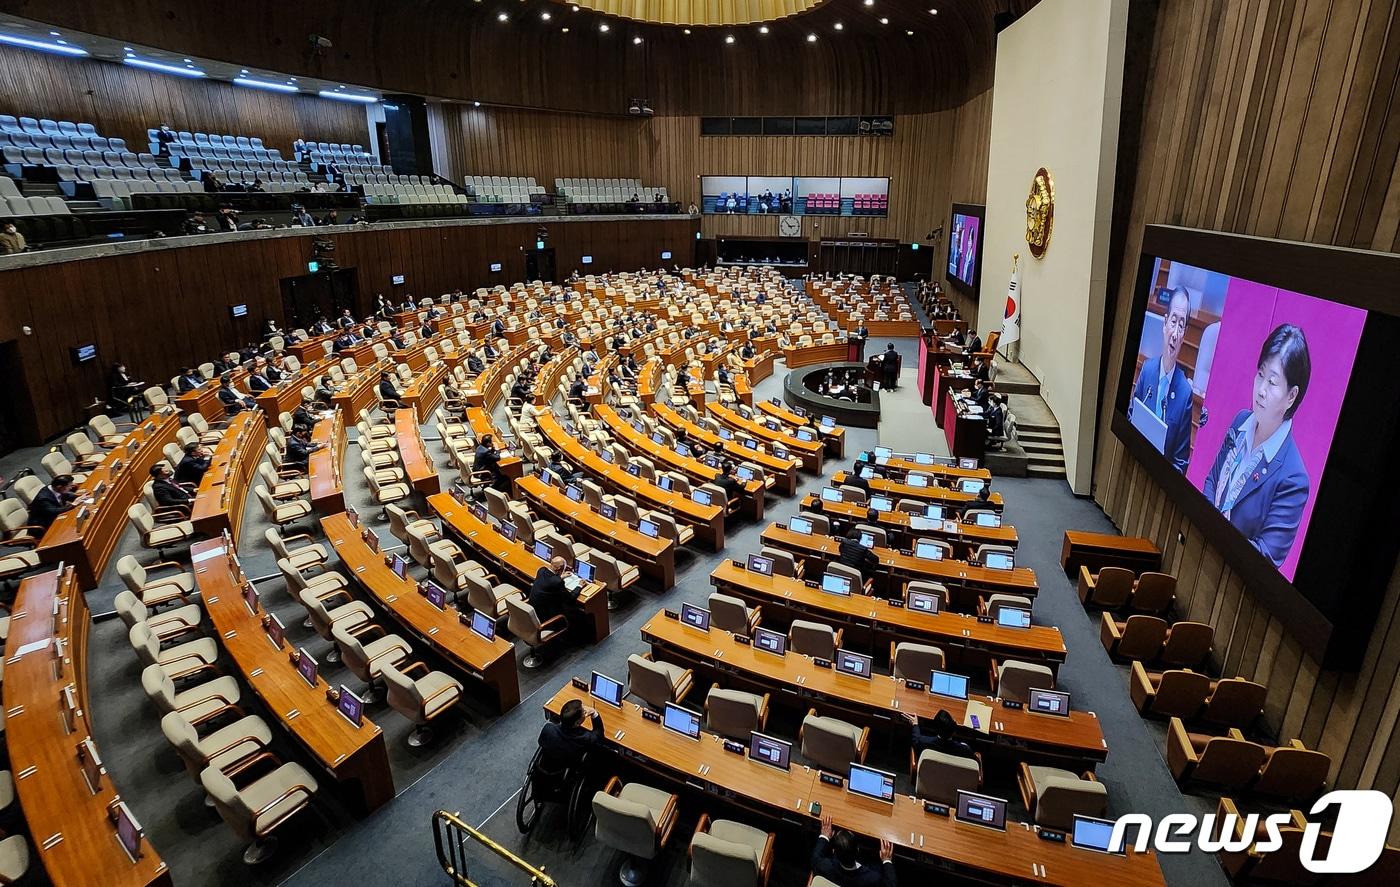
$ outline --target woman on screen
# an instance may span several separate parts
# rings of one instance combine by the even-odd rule
[[[1203,492],[1221,513],[1263,554],[1279,567],[1290,552],[1309,493],[1309,476],[1292,436],[1292,419],[1307,390],[1311,369],[1307,342],[1301,327],[1282,323],[1267,337],[1260,351],[1253,387],[1252,408],[1236,414],[1203,485]]]

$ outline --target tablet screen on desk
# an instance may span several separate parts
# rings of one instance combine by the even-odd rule
[[[928,479],[925,475],[914,473],[906,476],[906,485],[917,488],[928,488]]]
[[[571,484],[566,487],[566,496],[571,500],[575,502],[583,502],[583,494],[581,488]]]
[[[363,710],[364,701],[343,684],[339,687],[339,696],[337,700],[337,710],[355,727],[361,727]]]
[[[602,517],[608,520],[615,520],[617,514],[616,507],[608,504],[604,504],[600,506],[600,513]]]
[[[999,528],[1002,524],[1001,515],[989,512],[980,512],[975,515],[975,524],[980,527],[995,528]]]
[[[1023,608],[1002,606],[998,609],[997,624],[1002,627],[1022,629],[1031,627],[1031,612]]]
[[[1068,717],[1070,713],[1070,695],[1065,692],[1041,689],[1030,689],[1027,709],[1032,712],[1063,717]]]
[[[317,675],[318,665],[316,660],[303,648],[299,648],[296,666],[297,671],[310,686],[315,687],[317,683]]]
[[[708,506],[712,504],[712,499],[711,495],[708,491],[696,489],[691,491],[691,499],[697,504],[704,506]]]
[[[986,482],[980,479],[970,479],[964,478],[959,483],[959,488],[963,493],[972,494],[976,494],[981,491]]]
[[[396,554],[392,555],[391,568],[395,575],[401,580],[406,577],[407,565],[407,561],[401,556]]]
[[[976,470],[978,467],[978,460],[974,458],[958,458],[958,467],[962,469],[971,470]]]
[[[862,678],[871,678],[872,657],[842,649],[838,649],[834,664],[834,669],[839,672]]]
[[[470,511],[471,513],[477,520],[485,522],[487,520],[488,514],[486,508],[479,504],[472,504]]]
[[[746,568],[749,572],[753,572],[762,575],[769,576],[773,576],[773,559],[758,555],[748,554]]]
[[[787,771],[789,767],[791,743],[756,732],[752,732],[748,752],[750,759]]]
[[[685,443],[677,443],[675,447],[676,452],[682,456],[689,457],[692,455],[692,451]]]
[[[945,554],[945,550],[937,541],[922,539],[916,541],[915,556],[922,559],[935,560],[942,560]]]
[[[651,436],[651,441],[659,445],[665,445],[665,439],[662,434],[658,432],[654,432]]]
[[[440,610],[445,610],[447,601],[447,591],[431,579],[425,583],[425,596],[428,602]]]
[[[700,735],[700,719],[698,715],[674,704],[668,703],[664,707],[663,722],[663,727],[692,739],[698,739]]]
[[[1010,570],[1014,568],[1014,560],[1013,556],[1005,553],[997,552],[990,552],[984,555],[983,562],[984,566],[992,569],[1005,570]]]
[[[594,565],[589,562],[580,559],[575,561],[574,570],[578,578],[585,583],[592,582],[596,573]]]
[[[512,542],[516,540],[518,534],[516,529],[512,524],[504,523],[499,526],[499,533],[508,541]]]
[[[1074,847],[1108,853],[1116,852],[1110,849],[1114,823],[1114,821],[1074,814],[1071,842]]]
[[[868,549],[874,549],[876,540],[872,533],[863,530],[860,534],[859,541],[860,545]]]
[[[833,574],[824,574],[821,583],[821,588],[824,592],[844,596],[849,596],[851,592],[850,580],[846,577]]]
[[[605,448],[600,448],[599,453],[604,460],[609,463],[613,463],[614,459],[611,451],[604,447]]]
[[[618,681],[595,671],[591,673],[589,694],[597,699],[615,707],[621,708],[623,689],[623,685]]]
[[[675,482],[667,475],[660,475],[657,479],[657,486],[664,491],[672,491]]]
[[[755,648],[780,656],[785,654],[786,638],[782,633],[759,627],[754,629],[754,633],[752,643]]]
[[[832,487],[824,487],[821,492],[821,499],[824,501],[838,503],[843,501],[843,497],[841,491]]]
[[[931,672],[928,688],[931,694],[955,699],[966,700],[968,696],[968,680],[966,676],[935,670]]]
[[[852,763],[849,775],[848,788],[851,793],[883,801],[894,801],[894,775]]]
[[[141,826],[131,813],[124,802],[118,801],[115,806],[115,821],[117,838],[124,849],[131,858],[133,862],[140,857],[140,843],[144,832]]]
[[[944,519],[944,510],[942,505],[926,505],[925,510],[924,517],[931,520],[938,520],[940,521]]]
[[[751,482],[756,478],[753,470],[747,466],[739,466],[735,472],[737,477],[744,482]]]
[[[874,496],[869,498],[869,508],[879,512],[886,512],[891,511],[893,507],[893,503],[890,498],[882,496]]]
[[[710,626],[710,611],[706,609],[697,607],[688,603],[683,603],[680,610],[681,621],[685,624],[703,631],[708,631]]]
[[[795,516],[788,520],[788,528],[793,532],[804,535],[811,535],[813,527],[812,523],[809,519]]]
[[[923,465],[935,465],[934,458],[931,454],[923,453],[916,453],[914,461],[918,464]]]
[[[1005,818],[1006,800],[999,799],[958,789],[955,817],[960,821],[988,828],[999,830],[1005,830]]]
[[[728,441],[733,440],[733,434],[727,429],[719,429],[719,436],[724,440]]]
[[[890,459],[893,455],[892,448],[876,446],[873,451],[876,458]]]
[[[282,650],[285,634],[285,627],[278,617],[274,614],[269,614],[264,627],[266,634],[278,650]]]
[[[743,446],[751,450],[756,450],[758,446],[757,442],[751,438],[745,438],[742,442]]]
[[[541,468],[539,472],[539,479],[547,485],[553,485],[554,481],[552,472],[547,468]]]
[[[626,471],[629,475],[636,477],[640,477],[641,471],[638,465],[633,464],[627,466]]]
[[[479,610],[473,612],[471,622],[471,629],[487,641],[493,641],[495,637],[495,622],[488,616]]]
[[[811,442],[815,441],[815,435],[809,428],[801,428],[797,430],[796,435],[797,439],[806,442]]]
[[[937,595],[922,591],[909,591],[907,598],[907,609],[929,614],[937,614],[939,610],[939,600]]]
[[[539,559],[547,562],[551,560],[552,556],[552,552],[549,546],[545,543],[537,540],[533,545],[533,553]]]
[[[653,521],[646,519],[641,519],[638,524],[638,529],[641,534],[650,538],[658,538],[659,534],[659,526]]]
[[[825,415],[820,418],[820,426],[824,429],[829,429],[834,427],[836,423],[833,417]]]

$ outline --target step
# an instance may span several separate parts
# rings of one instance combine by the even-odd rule
[[[1027,477],[1054,479],[1062,479],[1067,477],[1066,472],[1062,469],[1057,469],[1049,468],[1031,463],[1027,468]]]
[[[1044,430],[1033,428],[1018,424],[1017,427],[1018,438],[1047,442],[1059,442],[1061,439],[1057,430]]]
[[[1017,440],[1028,454],[1036,454],[1048,456],[1055,456],[1062,457],[1063,453],[1062,447],[1058,442],[1052,443],[1044,443],[1028,441],[1022,437]]]
[[[1040,392],[1040,386],[1038,382],[1032,381],[1028,382],[1008,381],[998,378],[993,384],[995,391],[999,393],[1032,396],[1038,396]]]

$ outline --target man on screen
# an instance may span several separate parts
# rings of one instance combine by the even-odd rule
[[[1303,399],[1309,383],[1311,367],[1309,351],[1303,331],[1294,324],[1281,324],[1272,331],[1261,348],[1252,389],[1251,409],[1240,411],[1234,418],[1203,485],[1203,493],[1250,543],[1278,567],[1282,565],[1292,547],[1309,493],[1309,476],[1291,432],[1293,416]]]
[[[1190,296],[1184,288],[1176,287],[1171,293],[1168,311],[1163,323],[1163,343],[1161,356],[1146,361],[1141,368],[1132,396],[1153,411],[1166,425],[1163,452],[1177,470],[1184,473],[1190,457],[1192,408],[1192,386],[1178,360],[1187,329],[1190,310]]]

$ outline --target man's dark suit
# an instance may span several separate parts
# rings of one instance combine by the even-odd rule
[[[254,374],[249,376],[249,384],[250,390],[254,393],[264,392],[272,387],[271,381],[262,375]]]
[[[841,887],[895,887],[897,881],[893,864],[889,862],[881,863],[878,868],[860,865],[854,870],[844,870],[834,857],[829,838],[819,837],[813,851],[811,862],[812,874],[826,878]]]
[[[478,374],[484,371],[485,365],[481,358],[474,354],[470,354],[467,361],[469,371]]]
[[[193,500],[193,496],[188,491],[171,480],[161,478],[153,482],[153,493],[158,505],[162,507],[178,507],[189,506]]]
[[[857,541],[845,537],[840,543],[838,562],[859,571],[863,579],[871,578],[870,574],[878,567],[879,563],[878,557],[871,550],[866,548]]]
[[[46,530],[62,512],[66,511],[71,503],[76,497],[71,491],[66,493],[61,497],[49,486],[45,486],[36,495],[31,504],[27,520],[28,524]]]
[[[202,384],[202,380],[192,376],[180,376],[178,380],[178,387],[179,393],[187,393],[198,389]]]
[[[1146,405],[1149,410],[1157,411],[1159,395],[1162,399],[1166,429],[1163,452],[1179,472],[1185,472],[1191,455],[1191,443],[1193,394],[1192,385],[1181,366],[1174,367],[1166,392],[1158,392],[1161,381],[1160,356],[1148,360],[1143,364],[1134,387],[1132,397]]]
[[[224,405],[230,415],[236,414],[246,408],[246,405],[237,392],[230,388],[221,388],[217,392],[218,398]]]
[[[573,597],[565,586],[562,578],[556,574],[548,567],[540,567],[529,591],[528,600],[542,623],[556,616],[564,614],[569,603],[573,602]]]
[[[285,467],[306,472],[309,467],[310,443],[295,436],[288,438],[284,463]]]
[[[391,380],[386,379],[379,382],[379,394],[382,399],[396,401],[402,401],[402,395],[395,388]]]
[[[174,479],[176,483],[187,483],[197,485],[201,482],[203,476],[210,466],[212,459],[208,457],[201,459],[187,453],[177,465],[174,472]]]
[[[576,766],[586,753],[601,746],[604,731],[601,715],[594,715],[591,728],[585,728],[581,725],[570,728],[551,722],[545,724],[540,733],[538,743],[541,753],[540,765],[544,770],[554,773],[559,773],[568,768]]]

